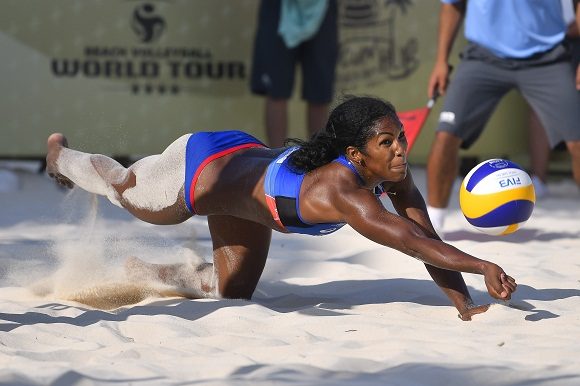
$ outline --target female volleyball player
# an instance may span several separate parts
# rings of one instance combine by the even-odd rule
[[[187,265],[152,265],[133,258],[128,261],[129,271],[147,269],[165,282],[183,288],[186,296],[197,297],[251,298],[265,265],[272,231],[318,235],[328,234],[348,224],[363,236],[378,243],[398,250],[423,262],[434,281],[451,300],[463,321],[487,310],[490,305],[474,305],[460,271],[483,275],[488,292],[495,299],[508,300],[516,289],[515,280],[494,263],[473,257],[440,240],[430,223],[423,198],[414,183],[407,164],[405,133],[392,105],[379,99],[368,97],[350,97],[333,110],[325,127],[309,141],[295,141],[292,148],[270,149],[252,136],[239,131],[205,132],[185,135],[175,141],[162,154],[143,158],[127,169],[109,157],[79,152],[68,148],[65,136],[57,133],[48,137],[47,172],[61,184],[71,187],[75,184],[92,193],[103,195],[141,220],[156,224],[173,224],[182,222],[194,215],[207,216],[213,247],[213,264]],[[376,197],[383,193],[388,194],[398,215],[389,212]]]

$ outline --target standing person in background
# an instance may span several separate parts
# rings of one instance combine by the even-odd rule
[[[288,132],[288,101],[293,91],[296,65],[301,63],[302,85],[302,98],[307,101],[307,126],[310,134],[323,127],[328,117],[329,105],[333,98],[336,63],[338,55],[337,0],[262,0],[259,8],[258,25],[254,48],[251,82],[252,93],[265,96],[265,124],[269,147],[282,147]]]
[[[580,186],[580,96],[575,89],[575,74],[571,67],[568,53],[563,43],[567,27],[562,16],[562,6],[560,0],[535,1],[528,0],[441,0],[437,55],[428,86],[429,98],[437,91],[446,96],[435,139],[431,147],[427,169],[428,207],[430,217],[435,228],[441,230],[452,187],[458,172],[458,153],[460,148],[469,148],[478,138],[501,98],[510,90],[517,89],[529,103],[544,124],[551,147],[564,140],[571,155],[574,179]],[[461,61],[452,81],[449,85],[449,55],[464,15],[465,19],[465,35],[469,43],[462,53]]]
[[[530,108],[529,123],[530,131],[529,135],[530,165],[532,181],[534,185],[537,198],[543,198],[549,194],[547,186],[547,179],[551,148],[542,123],[536,113]],[[580,93],[580,32],[574,14],[580,12],[577,0],[561,0],[564,20],[568,27],[566,42],[572,57],[572,66],[576,73],[576,88]]]

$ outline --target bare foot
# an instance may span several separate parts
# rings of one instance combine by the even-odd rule
[[[60,173],[58,170],[57,160],[61,150],[64,147],[68,147],[68,143],[66,139],[63,134],[59,133],[53,133],[48,137],[47,144],[48,152],[47,150],[46,162],[47,166],[46,168],[47,172],[50,177],[55,179],[57,183],[63,186],[70,188],[74,188],[74,183],[69,179]]]

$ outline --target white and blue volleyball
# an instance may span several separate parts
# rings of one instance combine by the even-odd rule
[[[475,166],[466,176],[461,185],[459,198],[461,210],[469,223],[478,230],[491,235],[506,235],[517,231],[530,217],[533,211],[535,203],[535,192],[530,176],[518,165],[508,160],[502,159],[490,159]]]

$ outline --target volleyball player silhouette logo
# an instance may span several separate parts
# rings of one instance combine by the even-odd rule
[[[163,18],[155,14],[155,7],[151,4],[146,3],[137,7],[133,12],[131,24],[132,29],[143,43],[149,43],[158,39],[161,35],[165,28],[166,24]]]

